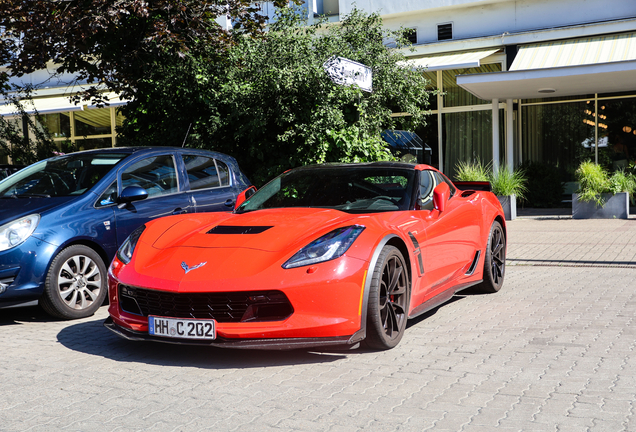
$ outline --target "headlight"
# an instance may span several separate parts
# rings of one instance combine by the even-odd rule
[[[138,241],[146,226],[142,225],[133,231],[121,246],[117,252],[117,258],[125,264],[128,264],[131,260]]]
[[[285,263],[282,267],[288,269],[328,261],[339,257],[344,254],[359,235],[366,227],[356,225],[336,229],[312,242],[300,250]]]
[[[40,214],[33,214],[22,218],[15,220],[4,225],[0,226],[0,251],[10,249],[24,242],[35,230],[39,222],[40,218]]]

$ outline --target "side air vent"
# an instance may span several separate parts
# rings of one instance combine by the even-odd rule
[[[472,262],[470,267],[468,270],[465,274],[467,276],[468,276],[472,275],[475,271],[479,262],[481,251],[477,251],[474,258],[473,262]]]
[[[461,197],[465,198],[470,196],[474,194],[475,192],[476,191],[469,190],[467,191],[463,191],[461,195]]]
[[[271,226],[221,226],[221,225],[213,228],[206,233],[209,234],[259,234],[273,227]]]
[[[453,27],[452,23],[447,23],[445,24],[439,24],[437,25],[438,35],[438,39],[439,41],[444,40],[449,40],[453,38]]]

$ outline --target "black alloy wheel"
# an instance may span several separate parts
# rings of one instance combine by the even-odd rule
[[[406,327],[410,289],[410,283],[407,266],[400,250],[392,246],[385,246],[380,254],[373,273],[368,301],[366,346],[373,349],[384,350],[395,347],[402,338]]]
[[[506,250],[506,237],[502,225],[496,220],[492,225],[487,246],[484,267],[483,282],[476,287],[480,293],[495,293],[499,291],[503,284],[505,272]]]

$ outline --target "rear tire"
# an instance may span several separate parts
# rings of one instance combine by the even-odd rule
[[[506,248],[506,238],[501,224],[496,220],[491,227],[485,256],[483,276],[483,281],[475,287],[476,291],[480,293],[496,293],[502,288],[505,272]]]
[[[373,272],[368,302],[367,315],[367,333],[365,343],[370,349],[385,350],[395,347],[402,339],[407,323],[410,288],[410,283],[407,266],[400,250],[392,246],[385,246],[381,252]]]
[[[47,314],[62,319],[75,319],[87,317],[93,315],[104,302],[107,292],[106,268],[100,255],[92,249],[83,245],[72,245],[61,251],[52,262],[46,278],[44,292],[40,300],[40,304]]]

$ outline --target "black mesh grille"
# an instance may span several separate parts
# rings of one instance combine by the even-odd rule
[[[223,293],[174,293],[144,289],[122,285],[119,285],[120,307],[126,312],[146,316],[153,315],[182,318],[214,319],[218,322],[262,321],[281,320],[287,318],[293,311],[292,307],[287,298],[281,291],[227,292]]]

